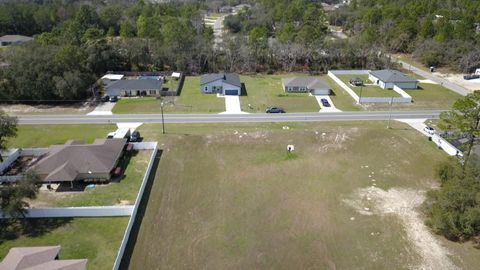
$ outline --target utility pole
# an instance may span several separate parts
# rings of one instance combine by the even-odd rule
[[[360,93],[359,99],[358,103],[361,104],[361,100],[363,88],[363,84],[362,82]]]
[[[165,134],[164,116],[164,110],[163,112],[164,103],[162,100],[160,104],[161,109],[161,113],[162,125],[162,134]]]
[[[390,104],[389,116],[387,125],[387,129],[390,129],[390,125],[392,113],[392,111],[393,101],[394,97],[392,93]]]

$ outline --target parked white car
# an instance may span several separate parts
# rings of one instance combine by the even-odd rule
[[[425,132],[430,135],[434,135],[435,133],[435,129],[433,127],[429,126],[425,126],[424,129]]]

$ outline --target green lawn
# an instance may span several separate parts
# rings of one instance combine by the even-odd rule
[[[180,96],[176,97],[164,97],[165,104],[164,109],[164,113],[217,113],[225,111],[225,105],[223,99],[211,94],[202,94],[200,90],[200,77],[198,76],[192,77],[190,76],[185,78],[184,85]],[[138,97],[133,98],[123,98],[119,100],[111,112],[119,114],[140,113],[151,113],[157,114],[161,112],[160,105],[160,100],[153,97]]]
[[[240,99],[242,110],[248,112],[265,112],[266,107],[275,106],[282,107],[288,112],[317,112],[321,109],[315,98],[308,95],[308,93],[286,93],[282,88],[282,79],[289,77],[300,76],[305,77],[305,74],[281,74],[279,75],[261,75],[241,76],[241,82],[245,84],[247,96],[242,96]],[[251,107],[248,106],[249,103]]]
[[[47,147],[53,144],[63,144],[68,140],[74,139],[83,140],[91,144],[96,138],[105,138],[108,133],[117,129],[116,125],[111,125],[38,125],[40,126],[32,125],[19,125],[18,128],[17,137],[9,140],[8,142],[8,146],[13,148],[24,147]]]
[[[10,248],[15,247],[41,246],[50,245],[61,245],[60,259],[88,259],[87,268],[93,270],[108,270],[112,269],[119,248],[128,222],[128,217],[120,217],[118,218],[85,218],[63,219],[33,219],[28,222],[30,227],[27,234],[22,234],[18,231],[18,235],[9,240],[1,239],[0,244],[0,260],[7,254]]]
[[[358,96],[365,97],[401,97],[398,93],[392,90],[383,89],[375,85],[371,85],[371,83],[368,79],[368,75],[364,74],[356,74],[352,75],[338,75],[337,77],[350,87]],[[364,82],[365,86],[354,86],[350,85],[349,80],[354,77],[360,77]]]
[[[377,187],[386,190],[393,187],[417,189],[428,189],[438,182],[434,176],[436,164],[447,159],[445,154],[418,132],[401,123],[393,122],[393,129],[386,129],[385,121],[374,122],[310,123],[286,123],[190,125],[168,125],[166,136],[158,134],[159,125],[144,125],[139,129],[146,138],[159,140],[164,150],[159,166],[130,263],[125,269],[198,269],[413,269],[420,263],[418,251],[406,235],[404,226],[397,216],[361,215],[344,203],[344,199],[360,188],[372,186],[371,175],[374,171]],[[449,248],[460,268],[475,269],[480,261],[480,257],[471,244],[467,243]],[[295,154],[288,157],[285,150],[287,144],[295,144]],[[444,244],[449,242],[439,236],[433,236]]]
[[[118,184],[117,182],[104,185],[99,185],[94,189],[88,189],[83,192],[40,192],[38,198],[30,203],[36,207],[59,206],[81,206],[114,205],[120,203],[129,204],[133,204],[144,176],[149,159],[152,151],[139,151],[130,158],[125,158],[121,161],[122,167],[126,167],[125,176]],[[108,132],[117,129],[114,125],[50,125],[19,125],[18,136],[9,142],[9,146],[18,148],[37,147],[47,147],[53,144],[64,144],[67,140],[74,139],[79,139],[84,140],[88,143],[92,142],[97,138],[104,138]]]

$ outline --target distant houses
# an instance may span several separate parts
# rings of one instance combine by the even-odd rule
[[[417,89],[418,85],[418,81],[408,76],[397,70],[386,69],[382,70],[371,71],[369,74],[369,80],[383,89],[393,89],[395,85],[400,88],[405,89]]]
[[[234,73],[217,73],[213,74],[205,74],[201,76],[200,89],[202,93],[214,94],[229,95],[241,95],[241,90],[242,86],[239,75]]]
[[[31,37],[20,35],[5,35],[0,37],[0,47],[2,46],[17,45],[33,40],[33,38]]]
[[[316,78],[308,77],[294,77],[292,78],[286,78],[282,79],[282,85],[285,92],[294,93],[305,93],[309,92],[313,95],[328,95],[331,93],[331,89],[329,85],[324,81],[320,79]]]

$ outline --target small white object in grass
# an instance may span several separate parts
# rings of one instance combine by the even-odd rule
[[[325,136],[326,134],[327,133],[322,133],[322,136]]]
[[[355,217],[350,217],[351,222],[352,221],[355,220]]]
[[[372,186],[376,186],[376,183],[373,183]]]
[[[242,138],[242,135],[239,135],[239,138]]]
[[[367,207],[364,208],[365,211],[369,211],[371,209]]]
[[[243,135],[247,135],[248,134],[244,132]]]
[[[295,150],[295,146],[293,145],[287,145],[287,151],[290,152],[294,151]]]
[[[375,182],[377,180],[373,179],[372,178],[372,182]]]
[[[287,126],[283,126],[282,129],[287,130],[290,128]]]
[[[367,176],[370,178],[373,176],[371,175]]]
[[[372,231],[370,235],[374,236],[376,234],[373,232]]]
[[[319,134],[318,131],[315,131],[315,134],[318,135]]]
[[[375,174],[372,170],[371,174],[374,175]]]
[[[237,135],[238,133],[237,129],[236,131],[235,129],[234,134]]]
[[[369,197],[367,197],[367,200],[370,201],[372,199]]]
[[[368,168],[370,166],[366,165],[365,164],[365,168]]]

